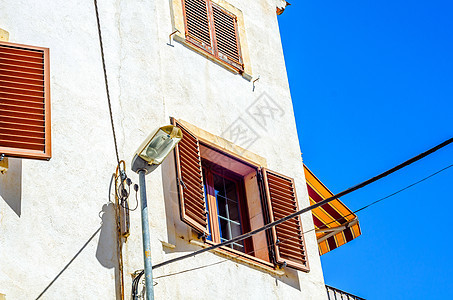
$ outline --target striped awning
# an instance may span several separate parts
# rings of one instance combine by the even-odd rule
[[[338,199],[336,199],[330,202],[312,210],[313,217],[320,256],[347,243],[361,235],[361,232],[357,216],[345,205]],[[321,201],[334,195],[304,164],[305,174],[310,203],[312,205]]]

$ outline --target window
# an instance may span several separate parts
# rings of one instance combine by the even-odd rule
[[[0,154],[24,158],[45,159],[50,159],[51,155],[50,132],[50,102],[49,79],[49,52],[47,48],[28,46],[4,42],[0,42]]]
[[[183,138],[175,148],[175,152],[181,219],[200,235],[207,243],[219,243],[261,227],[265,224],[277,220],[298,210],[297,198],[293,179],[261,167],[233,154],[220,149],[208,141],[201,140],[181,123],[172,118],[172,123],[181,128],[183,132]],[[267,232],[263,232],[230,246],[229,251],[277,265],[284,265],[305,271],[309,271],[302,226],[300,218],[296,217],[273,228]]]
[[[203,169],[204,187],[209,235],[205,239],[218,243],[234,238],[249,230],[243,230],[249,228],[248,222],[247,211],[244,200],[243,191],[243,183],[241,177],[221,167],[208,162],[202,161]],[[228,246],[234,249],[246,253],[251,252],[251,247],[246,247],[245,241],[241,241]]]
[[[252,80],[252,73],[244,22],[242,11],[231,5],[225,1],[215,0],[171,0],[172,4],[174,39],[181,42],[187,46],[202,54],[233,72],[239,73],[248,80]]]
[[[243,72],[243,66],[240,48],[240,43],[238,35],[237,19],[235,15],[226,10],[210,0],[183,0],[183,5],[185,28],[185,32],[187,41],[199,47],[219,59]]]

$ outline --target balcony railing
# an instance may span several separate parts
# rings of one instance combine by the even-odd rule
[[[326,285],[327,292],[328,298],[330,300],[367,300],[364,298],[362,298],[348,293],[330,286]]]

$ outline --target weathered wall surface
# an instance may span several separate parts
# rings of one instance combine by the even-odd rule
[[[108,203],[108,185],[116,164],[102,69],[94,6],[90,1],[72,1],[2,0],[0,4],[0,27],[10,32],[10,42],[49,47],[51,60],[52,146],[53,158],[49,161],[9,159],[9,173],[0,176],[0,293],[6,294],[7,299],[35,299],[43,292],[42,299],[115,299],[116,263],[116,249],[113,208]],[[173,41],[173,47],[168,45],[172,24],[172,1],[100,1],[99,5],[113,110],[120,156],[129,165],[136,148],[153,128],[168,123],[171,115],[217,135],[226,136],[228,128],[240,118],[256,130],[257,140],[251,145],[240,145],[265,158],[269,168],[294,178],[301,208],[307,206],[308,202],[297,134],[281,45],[274,0],[245,1],[235,0],[227,1],[243,12],[254,78],[260,77],[255,86],[240,75],[236,75],[180,43]],[[311,271],[306,273],[285,269],[285,275],[279,276],[238,262],[228,261],[201,269],[168,277],[157,277],[216,262],[224,259],[211,252],[154,271],[156,299],[237,299],[325,299],[326,295],[314,232],[305,235]],[[173,160],[170,156],[164,165],[146,178],[148,194],[153,263],[157,263],[201,248],[188,243],[191,232],[179,219]],[[124,245],[123,257],[126,295],[130,295],[131,273],[143,267],[142,256],[140,214],[136,211],[131,213],[131,235]],[[278,105],[278,113],[264,125],[250,116],[246,111],[264,93]],[[302,216],[304,230],[314,228],[310,214]],[[161,241],[177,245],[173,250],[163,247]],[[128,174],[135,183],[139,178],[129,170]]]

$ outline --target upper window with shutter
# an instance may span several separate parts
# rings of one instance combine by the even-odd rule
[[[217,0],[173,0],[173,7],[175,18],[175,39],[179,40],[184,42],[192,48],[200,51],[208,57],[235,72],[240,73],[247,79],[251,79],[251,68],[248,56],[248,48],[245,36],[244,23],[241,11],[225,2],[221,6]]]
[[[175,155],[181,219],[202,237],[206,243],[220,243],[263,226],[299,210],[294,181],[290,178],[260,166],[224,149],[220,149],[210,142],[198,137],[180,122],[172,118],[172,123],[183,130],[183,137],[180,143],[175,147]],[[249,258],[255,262],[272,265],[286,266],[305,271],[309,271],[308,262],[301,220],[299,216],[277,225],[267,232],[259,233],[238,243],[231,244],[226,250]]]
[[[50,118],[49,64],[49,50],[46,48],[22,45],[4,42],[0,42],[0,154],[22,158],[51,159]]]

